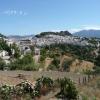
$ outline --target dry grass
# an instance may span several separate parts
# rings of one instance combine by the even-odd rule
[[[45,76],[50,77],[55,80],[55,79],[60,78],[61,78],[65,77],[70,78],[76,83],[78,83],[78,79],[81,78],[82,80],[84,76],[87,76],[85,75],[77,74],[64,72],[50,71],[52,72],[44,71],[40,72],[34,71],[36,72],[28,71],[0,71],[0,85],[2,84],[6,84],[15,85],[23,81],[24,80],[28,80],[32,83],[38,78],[42,76]],[[97,76],[96,78],[92,80],[88,83],[83,85],[78,85],[76,84],[77,87],[80,94],[84,96],[87,96],[89,100],[93,100],[94,97],[96,97],[96,100],[100,100],[100,76]],[[22,77],[18,77],[19,74],[22,74]]]
[[[80,94],[87,97],[88,99],[89,100],[95,100],[92,98],[96,98],[96,100],[100,100],[100,88],[98,88],[98,84],[99,86],[100,84],[97,83],[100,82],[100,76],[97,76],[97,77],[85,85],[79,86],[79,88],[78,89]]]

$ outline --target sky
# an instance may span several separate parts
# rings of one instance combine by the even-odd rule
[[[49,31],[54,31],[67,30],[73,33],[74,32],[83,29],[100,29],[100,0],[0,0],[0,33],[2,33],[6,35],[22,35],[39,34],[40,32]]]

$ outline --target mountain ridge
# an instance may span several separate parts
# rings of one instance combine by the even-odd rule
[[[73,33],[74,36],[85,37],[89,37],[87,38],[93,37],[100,38],[100,30],[97,30],[91,29],[89,30],[83,30]]]

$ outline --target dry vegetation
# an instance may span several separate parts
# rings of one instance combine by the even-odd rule
[[[100,76],[97,76],[96,78],[92,80],[88,83],[84,85],[82,85],[78,87],[79,91],[79,93],[83,96],[84,100],[100,100]]]
[[[81,83],[82,83],[83,79],[82,81],[83,77],[85,77],[88,75],[76,74],[72,73],[64,72],[50,71],[52,72],[44,71],[39,72],[35,71],[34,72],[30,71],[0,71],[0,85],[4,84],[15,85],[23,81],[24,80],[28,80],[32,83],[38,78],[42,76],[46,76],[52,78],[54,80],[58,78],[61,78],[66,77],[71,79],[76,83],[78,83],[78,84],[76,84],[78,90],[80,95],[83,97],[83,100],[100,100],[100,76],[98,76],[94,78],[85,84],[81,84],[79,85],[79,78],[81,79]],[[47,96],[53,97],[54,97],[54,93],[52,93],[49,95]],[[50,97],[46,97],[48,98]]]

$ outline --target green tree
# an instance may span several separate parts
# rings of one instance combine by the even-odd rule
[[[60,59],[55,57],[53,61],[52,60],[52,64],[59,68],[60,60]]]
[[[31,54],[27,54],[22,58],[20,63],[22,63],[24,65],[29,64],[33,62],[33,58]]]
[[[4,50],[8,52],[9,55],[12,55],[11,49],[9,45],[8,47],[8,43],[7,45],[6,40],[5,42],[3,38],[1,39],[0,40],[0,50]]]
[[[95,64],[98,66],[100,66],[100,54],[95,60]]]
[[[20,51],[16,44],[14,42],[11,46],[11,47],[14,51],[14,56],[15,58],[19,58],[20,56]]]
[[[64,60],[62,64],[62,69],[65,70],[69,71],[70,70],[70,66],[72,62],[72,60]]]
[[[0,70],[3,70],[6,66],[6,64],[3,59],[0,58]]]
[[[9,68],[12,70],[17,70],[15,69],[22,70],[28,70],[26,71],[36,70],[40,67],[39,66],[38,64],[35,64],[35,62],[31,54],[27,54],[21,59],[17,59],[16,61],[12,62],[9,64]]]
[[[34,56],[35,51],[34,50],[34,46],[30,46],[32,56],[33,54]]]
[[[40,55],[40,61],[44,61],[46,57],[46,52],[45,48],[42,48],[40,52],[41,57]]]

